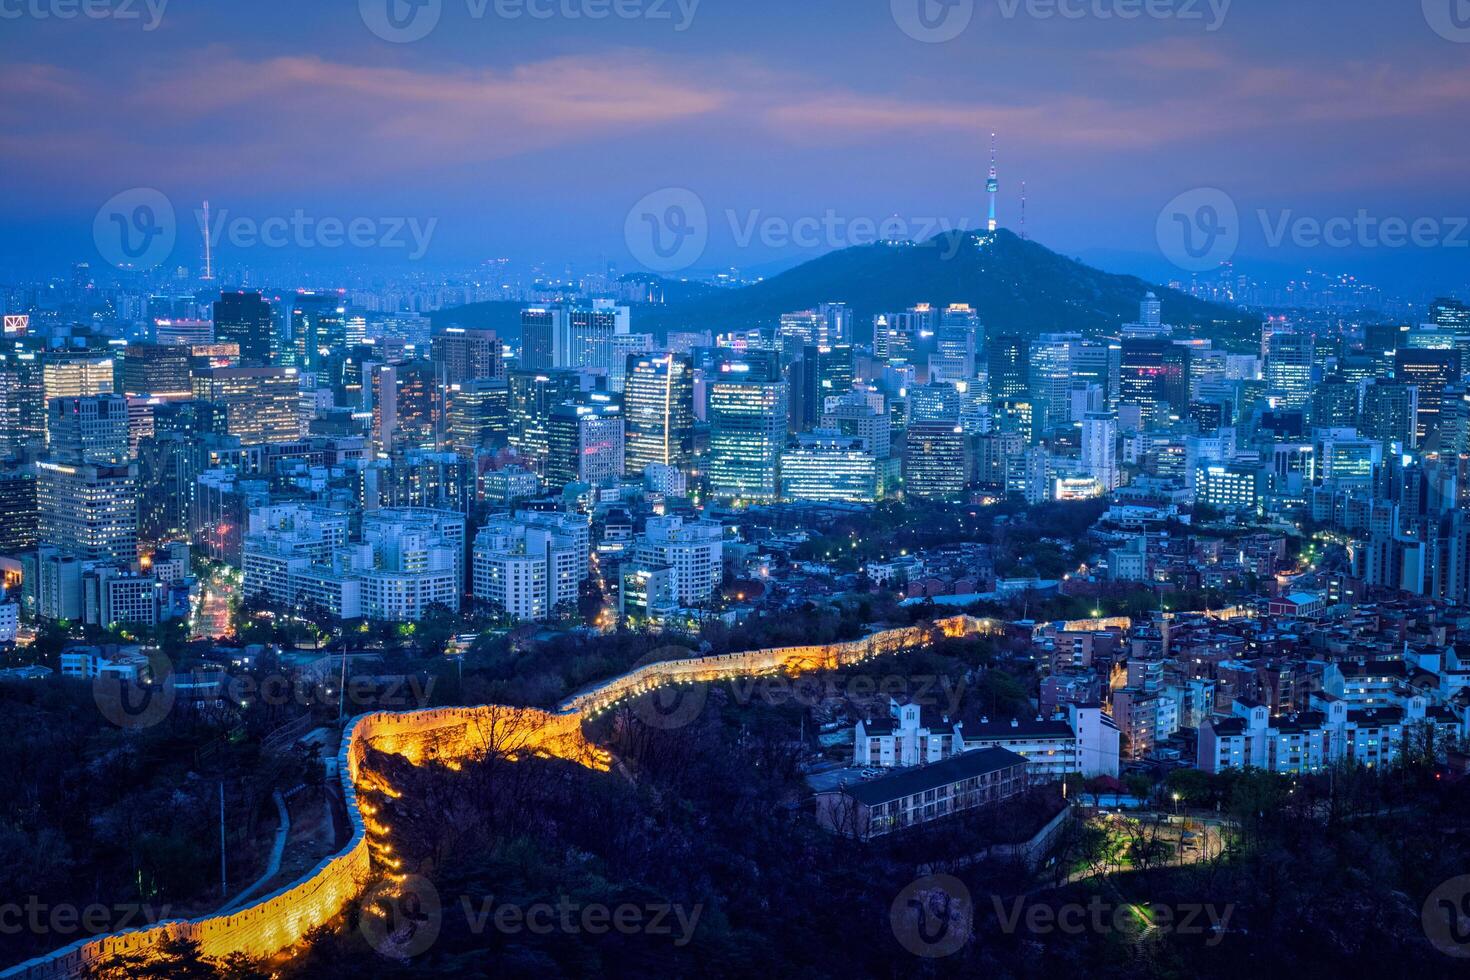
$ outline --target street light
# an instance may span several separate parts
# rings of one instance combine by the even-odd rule
[[[1178,815],[1179,811],[1179,806],[1181,795],[1177,792],[1173,792],[1173,798],[1175,809],[1175,814]]]

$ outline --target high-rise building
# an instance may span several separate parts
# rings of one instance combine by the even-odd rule
[[[1029,396],[1031,370],[1030,365],[1030,345],[1026,338],[1016,335],[1002,334],[989,337],[986,343],[986,356],[990,394],[993,399],[1016,398],[1025,398]]]
[[[138,501],[137,470],[136,466],[74,465],[47,461],[36,464],[39,541],[85,560],[131,564],[138,556]]]
[[[1188,407],[1190,388],[1190,348],[1177,345],[1166,339],[1138,338],[1124,338],[1120,347],[1118,404],[1128,406],[1136,406],[1144,429],[1167,420],[1171,413],[1183,417]]]
[[[903,463],[904,492],[916,497],[957,502],[963,498],[972,464],[969,436],[955,422],[933,421],[920,421],[909,424]]]
[[[762,503],[774,502],[778,498],[780,456],[785,444],[789,409],[787,384],[749,360],[721,363],[719,376],[709,384],[707,414],[710,427],[710,441],[706,470],[711,493],[717,498]]]
[[[1048,334],[1033,340],[1030,351],[1030,371],[1029,396],[1035,408],[1037,426],[1043,432],[1072,424],[1070,391],[1073,379],[1072,364],[1072,347],[1083,339],[1078,334]]]
[[[500,449],[508,445],[509,423],[509,389],[506,381],[487,378],[475,378],[451,385],[446,393],[446,436],[453,451],[469,457],[478,448]]]
[[[435,334],[432,341],[432,359],[438,370],[440,382],[445,385],[455,385],[474,379],[505,379],[505,370],[501,342],[494,330],[449,327]]]
[[[562,334],[565,309],[558,307],[533,307],[522,311],[521,324],[522,341],[518,365],[522,371],[548,371],[555,367],[558,353],[557,338]]]
[[[1116,412],[1091,412],[1084,416],[1082,424],[1082,462],[1085,472],[1100,483],[1104,491],[1111,491],[1120,484],[1117,451],[1119,430]]]
[[[1379,378],[1364,384],[1360,431],[1366,436],[1386,444],[1397,443],[1402,451],[1418,446],[1418,390],[1415,385],[1389,379]]]
[[[121,395],[98,395],[85,397],[53,399],[48,406],[48,454],[53,461],[74,464],[88,463],[121,464],[128,462],[130,446],[128,400]]]
[[[1311,399],[1313,366],[1316,361],[1314,340],[1311,334],[1277,331],[1268,340],[1265,373],[1268,394],[1280,396],[1282,406],[1289,409],[1304,409]]]
[[[508,373],[508,390],[509,444],[515,451],[536,461],[538,468],[544,466],[548,451],[548,428],[552,410],[557,406],[580,395],[590,388],[591,378],[579,372],[563,370],[516,370]]]
[[[13,556],[35,548],[37,541],[38,508],[37,499],[37,482],[35,474],[26,468],[0,470],[0,555]]]
[[[347,346],[345,306],[337,293],[298,292],[292,299],[291,316],[291,332],[294,355],[294,364],[302,374],[316,375],[327,384],[340,384],[340,365],[344,361]]]
[[[225,417],[224,428],[229,435],[238,437],[243,444],[294,442],[301,434],[298,415],[299,377],[295,368],[211,368],[196,372],[193,378],[195,398],[221,406]]]
[[[783,453],[781,465],[781,499],[787,501],[874,503],[882,496],[883,483],[877,460],[862,439],[830,431],[818,430],[812,433],[799,435]]]
[[[595,487],[604,485],[623,477],[625,467],[624,422],[621,405],[609,397],[604,400],[580,403],[568,402],[553,408],[548,425],[548,453],[545,471],[546,480],[555,487],[575,482],[582,482]]]
[[[693,364],[687,356],[668,353],[629,355],[625,376],[624,396],[625,434],[625,463],[628,476],[639,476],[649,465],[656,464],[677,467],[687,472],[692,465],[694,449]]]
[[[163,399],[186,399],[192,396],[191,369],[191,348],[186,346],[157,344],[129,344],[123,353],[123,393],[127,395],[146,395]]]
[[[44,398],[41,362],[35,353],[0,352],[0,458],[19,458],[29,449],[40,450],[44,445],[46,426],[46,404]]]
[[[722,581],[723,573],[723,530],[718,523],[710,521],[687,522],[679,516],[651,517],[646,524],[644,533],[636,538],[632,552],[632,564],[644,568],[668,568],[673,601],[684,607],[698,606],[709,601]]]
[[[220,343],[233,343],[239,346],[241,367],[265,367],[272,364],[272,358],[277,348],[275,323],[271,306],[258,292],[223,292],[213,308],[215,340]]]
[[[1402,347],[1395,353],[1394,370],[1395,380],[1416,386],[1419,391],[1416,430],[1420,444],[1438,428],[1445,388],[1460,381],[1461,373],[1461,353],[1453,349],[1425,349]]]

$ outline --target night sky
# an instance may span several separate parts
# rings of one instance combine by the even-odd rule
[[[988,133],[1001,133],[1001,224],[1017,227],[1021,180],[1026,180],[1030,237],[1108,267],[1169,275],[1155,232],[1161,209],[1183,191],[1222,188],[1242,214],[1239,259],[1288,268],[1314,266],[1457,288],[1470,280],[1470,233],[1444,222],[1437,247],[1372,248],[1357,234],[1347,248],[1271,246],[1258,215],[1424,219],[1470,215],[1470,1],[1280,0],[1155,1],[1178,17],[1123,19],[1093,14],[1145,7],[1143,0],[1063,0],[1086,16],[1064,18],[1043,0],[960,0],[937,30],[952,31],[973,5],[970,23],[951,40],[927,44],[902,31],[922,0],[701,0],[691,15],[674,0],[617,0],[638,17],[568,18],[560,10],[615,9],[612,0],[529,0],[555,16],[533,19],[518,0],[454,0],[419,10],[396,0],[409,32],[437,12],[438,24],[421,40],[394,44],[373,34],[387,0],[170,0],[158,21],[143,0],[109,0],[118,19],[60,18],[82,0],[0,0],[0,267],[16,271],[96,257],[92,220],[105,200],[132,187],[158,188],[181,210],[176,262],[193,263],[198,239],[191,210],[206,196],[227,215],[436,220],[423,266],[468,266],[488,258],[584,268],[604,257],[634,269],[623,228],[635,202],[665,187],[691,189],[710,211],[710,240],[699,267],[775,268],[818,254],[896,213],[916,227],[984,223]],[[755,218],[823,218],[832,213],[840,230],[809,246],[738,233]],[[224,246],[220,262],[352,261],[350,249],[249,254]]]

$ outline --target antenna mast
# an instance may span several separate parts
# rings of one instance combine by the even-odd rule
[[[212,255],[210,209],[209,200],[204,200],[203,206],[204,269],[201,277],[202,281],[210,282],[214,280],[212,265]]]
[[[987,188],[989,196],[989,211],[988,230],[993,233],[998,228],[997,217],[998,171],[996,160],[996,133],[991,133],[991,160]]]

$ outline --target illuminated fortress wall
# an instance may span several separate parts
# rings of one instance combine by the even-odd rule
[[[322,862],[305,877],[234,912],[193,920],[164,922],[150,928],[83,940],[0,973],[2,980],[60,980],[78,976],[87,965],[119,954],[147,951],[169,936],[197,939],[205,956],[222,957],[234,951],[262,959],[290,948],[311,930],[332,920],[367,888],[375,873],[359,790],[367,780],[361,768],[369,748],[404,756],[416,764],[472,758],[491,748],[513,755],[532,753],[559,757],[598,769],[607,769],[608,755],[583,737],[582,719],[625,699],[667,684],[777,673],[793,674],[844,667],[875,657],[922,646],[932,634],[929,628],[916,626],[879,633],[858,641],[828,645],[757,650],[728,655],[650,664],[571,698],[556,712],[494,706],[367,714],[354,720],[338,755],[338,770],[354,835],[342,851]],[[997,625],[963,615],[937,621],[932,628],[949,637],[990,634]]]

